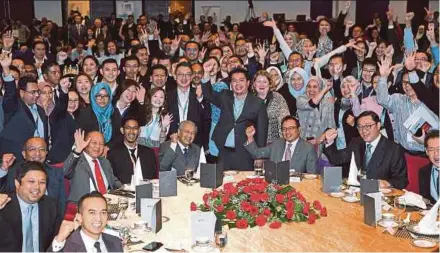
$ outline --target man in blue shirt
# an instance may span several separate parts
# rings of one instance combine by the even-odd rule
[[[422,196],[430,200],[435,203],[439,198],[439,189],[440,185],[439,178],[440,152],[439,130],[434,130],[429,132],[426,136],[424,141],[426,152],[430,161],[428,165],[424,167],[419,170],[419,191]]]

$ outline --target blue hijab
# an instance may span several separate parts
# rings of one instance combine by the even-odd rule
[[[103,132],[105,144],[109,142],[112,136],[112,126],[111,117],[114,109],[112,104],[110,100],[112,97],[111,87],[107,84],[102,82],[98,83],[92,87],[90,92],[91,100],[90,98],[91,103],[91,107],[98,121],[99,130],[102,134]],[[106,90],[109,96],[109,100],[107,105],[105,107],[101,107],[97,104],[95,95],[96,96],[102,89]]]
[[[296,98],[304,94],[305,94],[306,88],[306,86],[309,80],[309,76],[305,70],[301,68],[295,68],[291,70],[290,69],[287,82],[288,84],[289,91],[292,96]],[[301,89],[297,90],[292,86],[292,78],[294,73],[298,73],[302,78],[303,80],[303,86]]]

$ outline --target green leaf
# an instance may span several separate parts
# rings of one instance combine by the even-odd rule
[[[236,228],[236,224],[234,223],[228,223],[228,227],[229,229]]]
[[[279,190],[277,193],[285,195],[283,194],[285,194],[290,191],[293,187],[289,185]]]

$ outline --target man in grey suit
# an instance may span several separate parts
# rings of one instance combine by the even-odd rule
[[[268,146],[259,148],[254,141],[253,137],[256,132],[254,126],[249,126],[246,130],[247,141],[244,146],[254,159],[269,158],[271,161],[278,162],[290,160],[290,170],[294,170],[298,172],[316,173],[316,169],[317,155],[313,145],[300,138],[300,124],[298,119],[292,116],[286,116],[282,122],[282,130],[283,138],[277,139]]]
[[[63,221],[57,236],[53,240],[51,250],[55,252],[61,251],[68,252],[123,252],[121,241],[118,237],[112,235],[106,234],[102,232],[107,224],[108,218],[108,208],[106,199],[98,192],[95,191],[82,196],[79,201],[77,218],[81,226],[81,227],[74,231],[74,224],[71,222]]]
[[[110,163],[107,159],[101,156],[104,150],[104,139],[102,134],[96,131],[90,132],[84,137],[84,132],[79,129],[74,133],[75,143],[75,148],[69,155],[64,163],[64,174],[65,178],[69,179],[71,183],[70,188],[70,193],[68,197],[68,202],[78,202],[81,196],[95,190],[103,194],[107,193],[107,189],[115,189],[121,187],[121,183],[114,174]]]
[[[197,126],[191,121],[187,120],[181,122],[179,126],[178,133],[170,135],[171,140],[161,144],[159,153],[160,169],[162,171],[168,171],[173,168],[177,171],[177,175],[180,176],[185,175],[185,169],[191,169],[197,172],[200,163],[205,163],[206,159],[204,153],[201,152],[201,148],[193,143],[195,137],[197,133]]]

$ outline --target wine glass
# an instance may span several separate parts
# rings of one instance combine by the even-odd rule
[[[120,219],[127,219],[126,215],[125,217],[125,212],[128,208],[129,205],[128,200],[127,198],[121,197],[119,198],[118,199],[118,206],[119,208],[122,212]]]
[[[194,170],[191,168],[186,168],[185,171],[185,179],[187,180],[188,184],[188,185],[192,185],[191,181],[193,178],[194,174]]]
[[[361,179],[366,179],[366,171],[361,168],[359,168],[358,175],[358,181],[360,182]]]
[[[254,165],[255,176],[259,177],[263,175],[263,162],[261,161],[256,161]]]
[[[404,198],[400,197],[396,197],[394,200],[394,207],[396,211],[396,215],[399,223],[399,225],[401,221],[401,217],[402,213],[404,213],[406,209],[406,200]]]
[[[219,232],[215,232],[215,241],[216,245],[222,250],[226,245],[227,243],[227,232],[225,231],[217,231]]]

